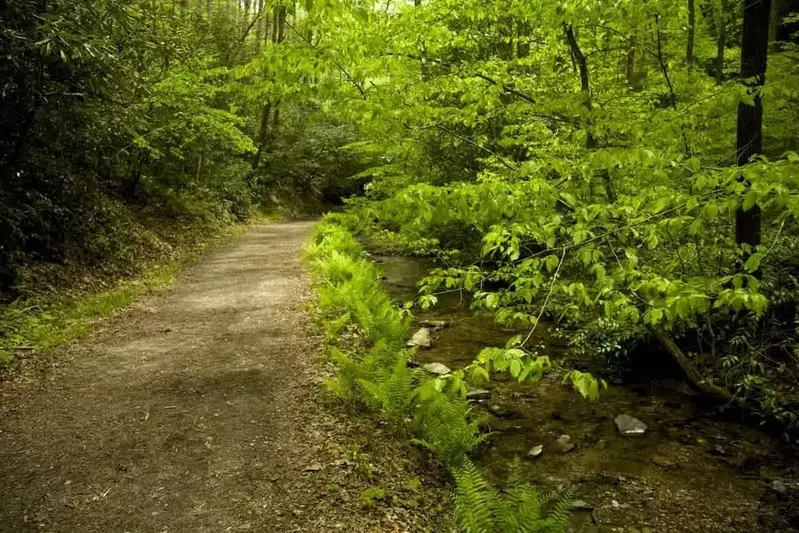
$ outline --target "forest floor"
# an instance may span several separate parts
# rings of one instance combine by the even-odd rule
[[[450,497],[438,468],[380,424],[348,412],[330,400],[319,383],[331,371],[320,355],[322,344],[309,315],[310,283],[299,259],[312,225],[311,221],[258,225],[243,237],[217,249],[189,269],[169,289],[143,299],[113,319],[102,322],[91,335],[32,365],[0,386],[0,531],[83,532],[388,531],[449,531]]]

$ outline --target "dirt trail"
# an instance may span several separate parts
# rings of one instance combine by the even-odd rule
[[[243,237],[212,252],[183,275],[169,290],[145,299],[56,357],[64,364],[48,375],[0,383],[0,531],[126,532],[321,531],[391,531],[422,530],[444,531],[429,522],[429,497],[444,502],[446,493],[424,478],[418,459],[392,458],[385,448],[391,442],[376,425],[368,429],[320,402],[319,340],[314,337],[306,311],[310,287],[298,259],[313,223],[295,222],[258,226]],[[361,489],[377,484],[426,511],[362,500]]]

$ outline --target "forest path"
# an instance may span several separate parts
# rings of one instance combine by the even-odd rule
[[[422,529],[425,519],[399,509],[368,511],[358,501],[363,485],[350,451],[360,446],[380,445],[380,436],[364,437],[364,430],[319,402],[320,342],[311,329],[308,312],[309,282],[300,265],[301,251],[313,225],[312,221],[257,225],[247,235],[215,250],[185,272],[170,289],[146,298],[57,356],[62,364],[47,375],[0,384],[0,532],[184,532],[401,531]],[[384,448],[375,455],[396,463],[395,476],[413,475],[413,467]]]

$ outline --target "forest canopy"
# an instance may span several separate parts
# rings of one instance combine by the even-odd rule
[[[465,291],[474,307],[502,323],[534,328],[539,320],[550,320],[574,352],[618,361],[645,344],[657,342],[676,360],[694,386],[790,427],[799,413],[796,354],[799,139],[798,3],[787,0],[652,0],[648,1],[448,0],[241,0],[136,0],[118,1],[4,0],[0,3],[2,100],[0,114],[0,290],[11,299],[35,283],[42,265],[69,262],[122,270],[156,244],[163,227],[206,227],[248,217],[254,206],[294,202],[305,209],[348,199],[346,224],[361,235],[402,250],[438,257],[443,266],[425,280],[417,304],[434,306],[441,291]],[[531,360],[543,355],[520,339],[518,348]]]

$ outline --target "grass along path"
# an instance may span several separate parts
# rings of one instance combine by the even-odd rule
[[[245,233],[251,224],[259,224],[280,219],[280,214],[263,214],[250,222],[216,228],[204,228],[203,232],[212,232],[207,238],[198,239],[190,245],[177,243],[170,258],[165,258],[161,265],[144,270],[143,274],[130,279],[111,280],[111,287],[98,290],[61,290],[27,298],[21,298],[0,309],[0,370],[16,374],[20,363],[31,362],[35,364],[44,362],[29,355],[47,355],[55,348],[69,341],[81,338],[91,332],[100,319],[111,317],[143,296],[169,286],[180,272],[208,250]]]

